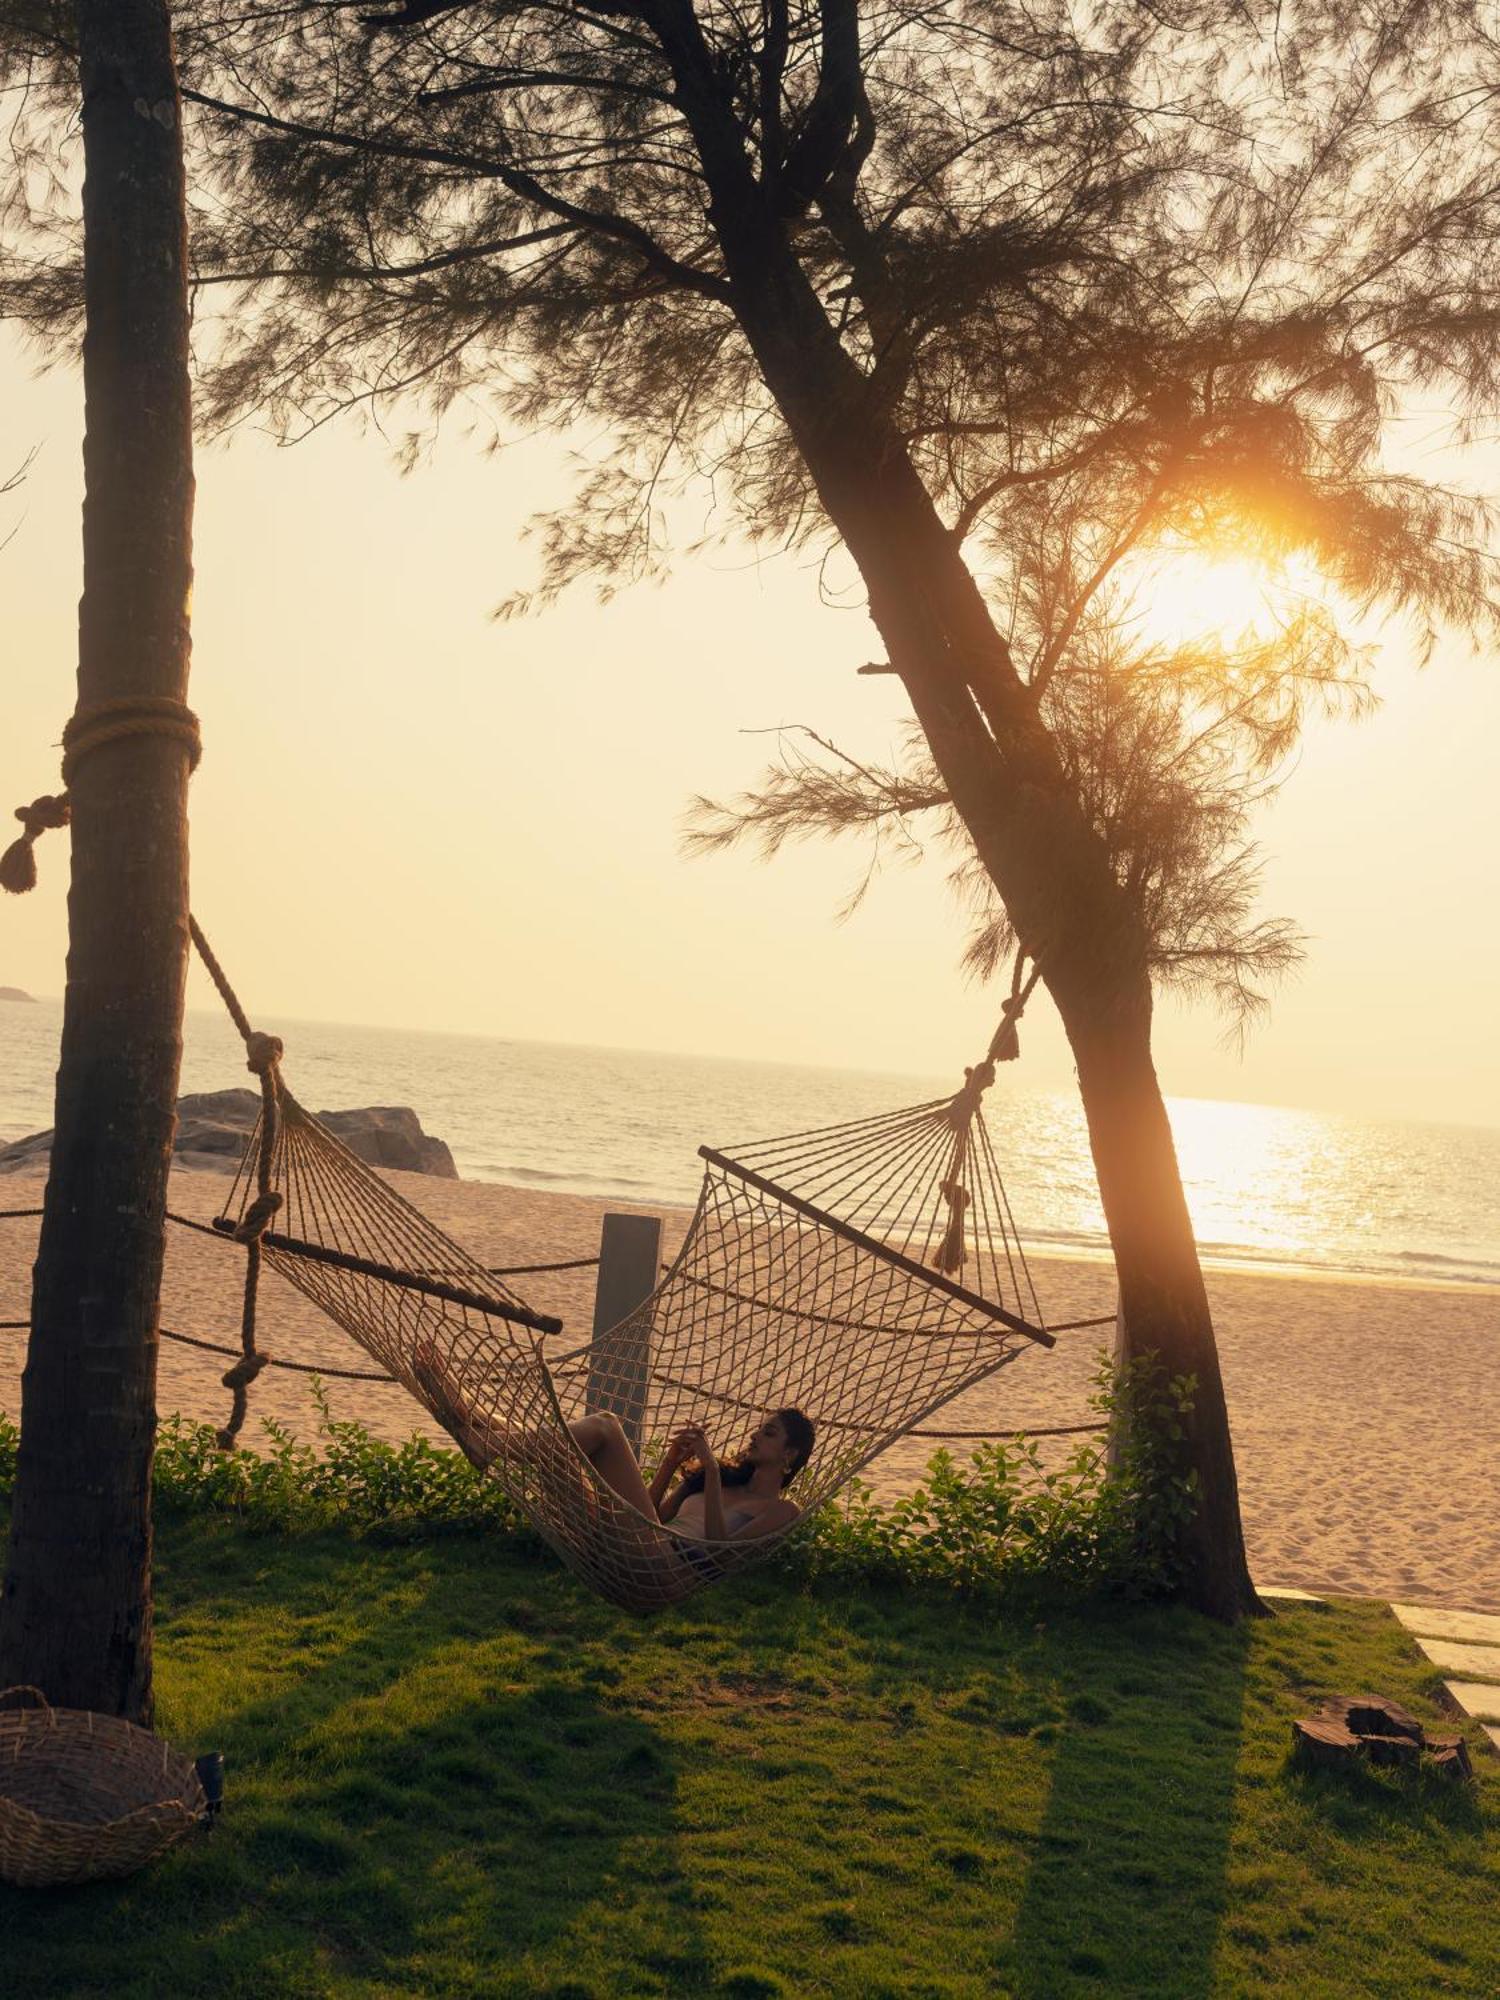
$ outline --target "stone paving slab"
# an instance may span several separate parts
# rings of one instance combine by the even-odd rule
[[[1489,1723],[1482,1724],[1495,1747],[1496,1752],[1500,1755],[1500,1725]]]
[[[1500,1687],[1469,1682],[1450,1680],[1444,1683],[1449,1696],[1470,1716],[1487,1723],[1500,1723]]]
[[[1317,1602],[1323,1601],[1317,1593],[1294,1587],[1264,1586],[1256,1585],[1257,1594],[1262,1598],[1277,1601],[1294,1601]],[[1500,1618],[1495,1621],[1500,1627]]]
[[[1423,1638],[1446,1640],[1475,1645],[1500,1646],[1500,1614],[1458,1611],[1443,1608],[1393,1604],[1392,1609],[1396,1617],[1410,1632]]]
[[[1420,1650],[1436,1665],[1448,1671],[1500,1684],[1500,1646],[1469,1645],[1438,1638],[1422,1638],[1417,1641]],[[1500,1697],[1500,1686],[1494,1691]]]

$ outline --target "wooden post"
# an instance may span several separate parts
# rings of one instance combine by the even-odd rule
[[[618,1417],[633,1450],[639,1455],[648,1393],[650,1357],[650,1322],[636,1312],[655,1288],[660,1264],[662,1223],[657,1216],[609,1213],[603,1217],[593,1327],[593,1342],[587,1400],[589,1411],[610,1410]]]

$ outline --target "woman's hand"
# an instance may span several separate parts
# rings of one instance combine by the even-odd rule
[[[715,1450],[702,1427],[695,1424],[688,1424],[673,1438],[673,1450],[681,1446],[682,1456],[693,1456],[705,1469],[718,1463]]]

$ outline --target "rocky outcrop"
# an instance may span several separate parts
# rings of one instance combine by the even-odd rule
[[[459,1177],[450,1151],[445,1142],[425,1134],[415,1111],[405,1107],[368,1107],[362,1109],[320,1112],[319,1119],[362,1159],[379,1166],[449,1178]],[[234,1172],[261,1109],[259,1092],[245,1087],[216,1092],[189,1094],[179,1099],[175,1154],[182,1166]],[[53,1134],[48,1130],[0,1148],[0,1172],[15,1172],[46,1165]]]
[[[9,986],[0,986],[0,1002],[18,1002],[30,1004],[35,1004],[34,997],[21,989]]]
[[[360,1110],[319,1112],[318,1119],[360,1157],[378,1165],[447,1178],[458,1178],[451,1151],[444,1141],[425,1134],[415,1111],[405,1107],[368,1107]]]

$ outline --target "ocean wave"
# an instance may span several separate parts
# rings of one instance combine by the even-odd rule
[[[1199,1240],[1198,1254],[1206,1266],[1222,1268],[1252,1267],[1306,1276],[1384,1278],[1402,1277],[1402,1265],[1421,1265],[1423,1277],[1441,1283],[1500,1287],[1500,1261],[1434,1252],[1395,1252],[1362,1258],[1340,1253],[1332,1245],[1327,1252],[1296,1252],[1288,1247],[1221,1240]],[[1044,1252],[1048,1249],[1082,1252],[1107,1260],[1112,1252],[1107,1235],[1100,1231],[1053,1229],[1024,1231],[1023,1248]]]
[[[659,1201],[666,1205],[681,1206],[683,1196],[662,1193],[653,1182],[624,1175],[594,1175],[578,1170],[551,1170],[502,1164],[465,1161],[468,1177],[494,1183],[549,1187],[559,1192],[573,1191],[594,1194],[613,1192],[637,1202]]]
[[[1456,1258],[1437,1253],[1404,1250],[1394,1254],[1397,1262],[1425,1265],[1468,1265],[1500,1273],[1500,1261],[1474,1256]]]

